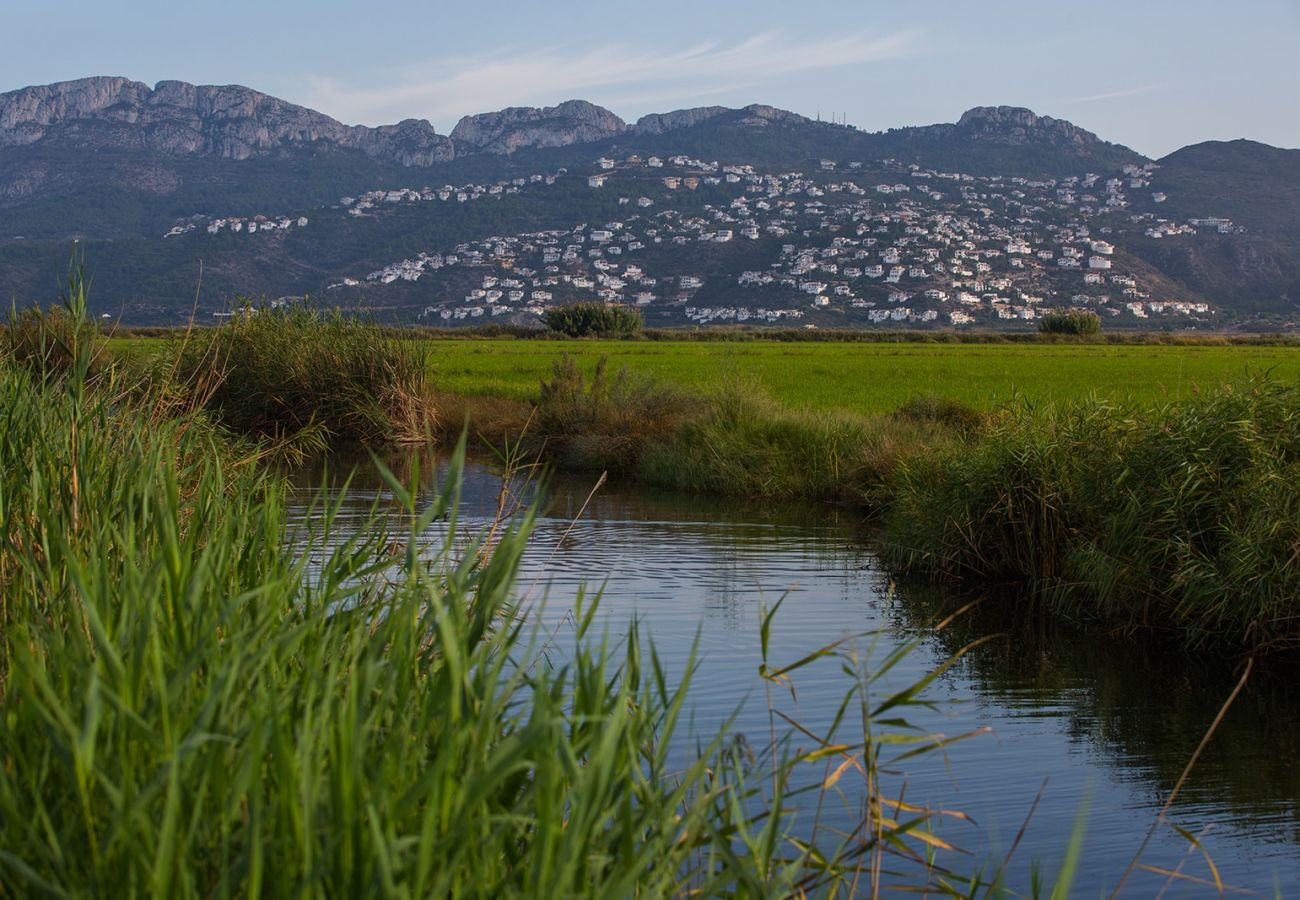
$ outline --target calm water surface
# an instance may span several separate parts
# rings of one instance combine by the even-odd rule
[[[906,764],[907,800],[962,810],[975,824],[945,826],[943,834],[979,859],[1002,859],[1041,791],[1041,799],[1010,867],[1012,886],[1026,886],[1034,863],[1050,877],[1056,871],[1081,811],[1085,817],[1084,858],[1076,894],[1093,897],[1117,882],[1235,680],[1234,666],[1050,628],[1011,627],[975,612],[939,633],[929,626],[956,603],[924,585],[892,585],[853,514],[820,506],[762,506],[606,485],[587,502],[593,479],[555,478],[536,498],[541,514],[518,582],[536,621],[555,631],[559,648],[573,631],[566,617],[580,588],[603,591],[601,622],[612,638],[625,634],[633,618],[652,637],[669,670],[681,674],[697,647],[690,730],[711,736],[734,713],[733,728],[761,746],[770,731],[767,701],[758,675],[760,610],[785,597],[772,630],[771,661],[781,665],[849,634],[876,633],[853,642],[871,663],[902,642],[921,636],[922,644],[887,680],[897,688],[935,667],[963,645],[988,634],[1003,634],[977,648],[936,682],[930,693],[938,708],[907,717],[929,731],[956,735],[986,726],[991,732]],[[1295,669],[1277,664],[1259,669],[1212,741],[1171,813],[1176,825],[1198,835],[1227,883],[1269,895],[1300,896],[1300,701],[1291,693]],[[827,659],[796,673],[797,700],[779,696],[780,706],[818,733],[830,720],[848,685],[838,663]],[[489,466],[472,466],[465,479],[461,522],[472,531],[495,511],[501,480]],[[1206,861],[1169,827],[1161,827],[1142,861],[1209,879]],[[359,521],[386,492],[363,468],[350,487],[347,514]],[[844,781],[845,794],[826,814],[834,824],[850,823],[861,797]],[[1166,879],[1141,871],[1130,878],[1126,896],[1155,896]],[[1215,895],[1215,891],[1180,882],[1168,887],[1165,897]],[[446,470],[428,465],[430,491]]]

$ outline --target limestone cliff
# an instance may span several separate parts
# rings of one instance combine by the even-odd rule
[[[327,116],[241,86],[198,86],[179,81],[160,81],[154,88],[122,77],[97,77],[25,88],[0,95],[0,147],[25,146],[47,141],[77,146],[146,149],[177,156],[206,156],[239,160],[279,154],[292,149],[324,145],[357,150],[376,160],[408,166],[427,166],[454,158],[454,148],[448,137],[437,135],[429,122],[411,119],[381,128],[347,126]]]
[[[461,119],[451,133],[451,138],[473,150],[501,154],[509,154],[522,149],[558,147],[601,140],[622,134],[629,127],[621,118],[606,109],[582,100],[570,100],[553,107],[511,107],[499,111],[466,116]]]

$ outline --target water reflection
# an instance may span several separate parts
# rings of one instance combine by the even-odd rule
[[[935,687],[941,706],[917,724],[950,734],[992,725],[993,735],[960,745],[943,759],[921,759],[906,772],[909,798],[964,810],[977,818],[979,830],[955,836],[980,859],[1004,854],[1046,780],[1042,801],[1011,869],[1013,883],[1026,883],[1034,860],[1050,872],[1061,856],[1081,802],[1089,797],[1083,892],[1094,893],[1115,882],[1235,681],[1233,663],[1212,664],[1162,648],[1085,636],[1042,622],[1007,621],[994,615],[995,603],[964,616],[939,634],[928,628],[959,601],[918,583],[893,584],[870,550],[870,535],[851,512],[818,505],[763,504],[650,491],[610,482],[592,496],[593,478],[553,478],[544,487],[517,482],[513,491],[521,502],[538,504],[539,518],[519,579],[538,622],[564,639],[566,612],[580,587],[605,588],[602,619],[615,636],[636,616],[654,638],[669,672],[683,671],[697,642],[700,656],[692,694],[696,732],[709,732],[739,708],[734,729],[759,737],[768,731],[767,707],[758,701],[758,620],[762,607],[786,596],[773,637],[773,658],[787,662],[848,633],[883,629],[881,653],[911,634],[926,634],[925,645],[893,674],[899,684],[924,672],[979,636],[1006,633],[972,652]],[[1173,812],[1177,823],[1201,834],[1228,882],[1264,890],[1300,883],[1300,790],[1295,763],[1300,746],[1300,703],[1289,695],[1295,669],[1275,663],[1258,670],[1204,755]],[[800,672],[798,702],[787,707],[814,730],[829,722],[846,685],[837,664],[830,662]],[[463,522],[471,532],[492,518],[501,494],[501,474],[490,465],[475,465],[465,475],[462,497]],[[1143,859],[1208,877],[1204,862],[1184,859],[1188,845],[1170,829],[1160,831]],[[358,519],[372,502],[388,503],[389,491],[364,458],[348,495]],[[426,457],[417,462],[430,490],[446,475],[442,462]],[[1131,882],[1134,897],[1156,892],[1162,881],[1148,873]],[[388,462],[404,481],[412,479],[416,460],[399,455]],[[354,460],[334,459],[328,477],[339,479]],[[318,470],[294,476],[305,489],[325,476]],[[841,818],[846,825],[855,811],[848,796]],[[1202,893],[1184,886],[1165,896]]]
[[[992,703],[1014,716],[1035,717],[1047,712],[1062,719],[1071,742],[1102,754],[1129,779],[1161,801],[1173,789],[1201,739],[1238,680],[1241,661],[1202,659],[1154,642],[1102,640],[1040,619],[1030,622],[999,614],[1000,604],[990,603],[969,613],[932,640],[943,655],[984,634],[1003,631],[1008,637],[980,648],[963,660],[956,675],[983,706]],[[1255,665],[1248,689],[1236,700],[1184,786],[1175,805],[1175,816],[1186,814],[1195,820],[1217,812],[1231,812],[1260,840],[1300,845],[1300,699],[1292,689],[1300,670],[1295,659],[1271,659]],[[898,623],[913,627],[952,607],[954,600],[926,585],[912,584],[899,593],[902,601],[895,609]]]

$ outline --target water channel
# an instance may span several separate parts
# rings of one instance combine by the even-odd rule
[[[920,637],[920,645],[888,678],[899,686],[938,666],[960,647],[994,633],[932,684],[933,710],[907,711],[910,722],[928,731],[956,736],[986,726],[988,733],[908,762],[904,774],[908,801],[962,810],[974,823],[945,826],[944,837],[971,853],[970,862],[1002,860],[1038,797],[1038,804],[1008,869],[1010,885],[1024,889],[1036,864],[1051,881],[1082,813],[1085,831],[1077,894],[1097,896],[1118,881],[1237,678],[1237,661],[1203,658],[1042,622],[1005,621],[987,603],[938,633],[930,626],[962,602],[925,584],[895,583],[873,555],[873,536],[850,511],[819,505],[766,505],[659,492],[609,482],[592,496],[593,477],[552,476],[532,497],[540,512],[518,583],[535,623],[563,639],[578,590],[601,590],[600,626],[617,639],[636,618],[672,673],[684,672],[695,646],[698,660],[691,691],[692,733],[709,735],[734,713],[733,730],[762,745],[771,729],[767,698],[758,675],[760,612],[785,597],[772,627],[771,660],[783,664],[850,634],[869,665],[903,642]],[[1295,666],[1274,661],[1258,668],[1211,741],[1171,811],[1172,822],[1198,837],[1227,884],[1269,895],[1300,895],[1300,698],[1293,691]],[[847,686],[840,663],[827,658],[795,675],[796,697],[779,696],[781,706],[817,733],[832,718]],[[497,507],[501,478],[491,465],[473,464],[465,474],[460,525],[471,531],[486,524]],[[1209,880],[1211,868],[1172,827],[1158,826],[1141,862]],[[360,522],[386,490],[364,463],[349,488],[345,514]],[[1141,870],[1128,881],[1126,896],[1155,896],[1167,878]],[[1167,897],[1216,895],[1212,888],[1180,880],[1167,885]],[[845,781],[838,814],[847,826],[860,802]],[[445,464],[425,465],[430,491],[446,473]]]

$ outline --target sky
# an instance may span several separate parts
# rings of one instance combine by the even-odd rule
[[[562,0],[450,3],[433,0],[312,0],[227,0],[217,3],[0,0],[0,91],[93,75],[121,75],[152,84],[167,78],[205,84],[242,84],[325,113],[350,124],[380,125],[408,118],[426,118],[444,134],[465,114],[579,98],[606,106],[629,122],[646,113],[696,106],[765,103],[813,116],[834,117],[867,130],[953,121],[973,105],[1014,105],[1062,118],[1156,158],[1192,142],[1245,138],[1300,149],[1300,0],[1094,0],[1090,3],[1008,2],[1001,0],[785,0],[568,3]]]

